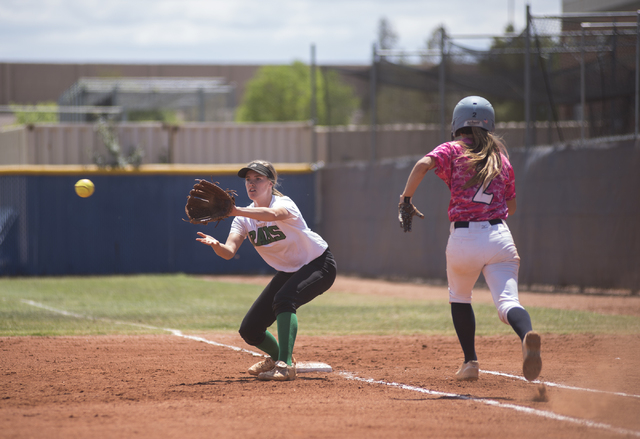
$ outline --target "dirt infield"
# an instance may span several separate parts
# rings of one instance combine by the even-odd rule
[[[404,336],[310,337],[300,333],[295,347],[298,361],[324,360],[335,369],[330,373],[301,374],[296,381],[283,383],[261,382],[246,374],[246,368],[257,360],[250,353],[233,350],[229,346],[251,349],[236,334],[192,334],[227,346],[219,346],[174,335],[79,337],[0,337],[0,438],[130,438],[195,438],[226,437],[251,438],[397,438],[401,437],[476,438],[516,437],[523,438],[599,438],[640,437],[640,336],[543,335],[543,370],[540,378],[546,385],[521,380],[521,354],[517,336],[477,337],[477,347],[482,373],[477,383],[459,383],[452,379],[461,359],[460,347],[454,337]],[[568,297],[522,293],[521,300],[526,305],[576,308],[616,314],[640,315],[640,297]],[[407,297],[447,297],[444,288],[339,278],[333,289],[369,294],[392,294]],[[253,278],[244,281],[263,283],[265,279]],[[480,291],[475,300],[488,300]]]

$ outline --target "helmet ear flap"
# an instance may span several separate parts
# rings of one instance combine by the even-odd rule
[[[471,127],[475,126],[491,132],[495,131],[495,112],[490,102],[484,98],[477,96],[470,96],[461,100],[454,109],[452,118],[451,129],[451,133],[452,139],[455,138],[455,134],[460,128],[467,127]]]

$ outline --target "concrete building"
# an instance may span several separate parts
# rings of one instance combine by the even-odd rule
[[[619,11],[632,11],[640,9],[640,0],[562,0],[562,9],[564,13],[602,12]]]

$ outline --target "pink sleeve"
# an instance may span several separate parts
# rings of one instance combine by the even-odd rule
[[[434,160],[435,166],[434,173],[446,183],[448,187],[451,187],[452,168],[453,152],[448,142],[438,146],[425,156],[430,157]]]
[[[507,164],[506,168],[507,170],[507,176],[505,184],[505,202],[516,198],[515,181],[515,175],[512,167],[508,159],[503,158],[505,164]]]

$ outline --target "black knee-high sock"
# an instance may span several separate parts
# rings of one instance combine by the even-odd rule
[[[453,322],[465,359],[465,363],[470,361],[477,360],[475,349],[475,332],[476,326],[475,319],[475,315],[471,304],[455,303],[451,303],[451,311]]]
[[[507,314],[507,319],[509,323],[520,338],[522,341],[527,333],[532,330],[532,325],[531,321],[530,316],[526,310],[522,308],[512,308]]]

